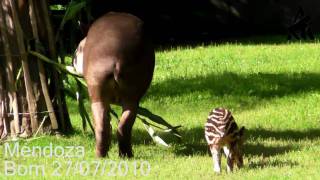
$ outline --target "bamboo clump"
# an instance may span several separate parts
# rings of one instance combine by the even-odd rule
[[[70,120],[65,103],[63,92],[62,76],[52,66],[44,63],[35,56],[30,55],[29,51],[32,50],[49,57],[57,62],[53,32],[50,20],[47,1],[27,0],[18,1],[6,0],[2,0],[0,10],[0,102],[0,138],[3,139],[11,137],[28,137],[37,132],[47,133],[60,131],[65,132],[72,129],[70,122],[65,121]]]

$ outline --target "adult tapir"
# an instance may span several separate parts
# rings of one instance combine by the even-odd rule
[[[110,104],[117,104],[122,106],[122,114],[117,131],[117,136],[120,156],[133,157],[131,142],[131,132],[136,116],[140,100],[146,92],[151,82],[154,69],[155,57],[153,47],[145,28],[144,22],[134,15],[123,13],[110,12],[99,18],[91,25],[86,38],[81,42],[79,46],[84,46],[83,51],[83,73],[88,89],[95,126],[96,150],[96,157],[102,157],[106,156],[110,145],[111,135],[111,129],[109,112]]]

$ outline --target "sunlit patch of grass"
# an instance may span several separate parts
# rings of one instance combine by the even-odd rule
[[[319,109],[320,93],[320,58],[319,43],[299,43],[258,43],[249,39],[242,42],[215,44],[206,46],[186,47],[178,47],[171,50],[158,51],[156,55],[156,67],[153,82],[141,105],[160,115],[173,124],[183,126],[180,130],[183,137],[181,141],[169,136],[163,137],[170,143],[171,147],[165,148],[155,144],[144,129],[142,123],[137,118],[133,132],[133,139],[135,159],[125,161],[131,163],[138,161],[149,161],[151,168],[150,173],[145,177],[138,173],[137,178],[154,179],[298,179],[305,177],[312,179],[318,179],[320,175],[318,168],[320,167],[320,117]],[[208,154],[203,132],[203,126],[209,111],[215,107],[225,107],[231,109],[238,124],[246,126],[245,167],[230,174],[225,173],[226,163],[223,157],[223,171],[221,175],[214,174],[212,170],[212,159]],[[72,159],[73,162],[84,160],[90,162],[96,160],[94,156],[94,137],[88,128],[88,133],[83,133],[81,129],[81,121],[74,101],[68,100],[72,122],[76,130],[74,134],[64,137],[45,137],[28,142],[20,142],[28,146],[45,146],[51,142],[56,146],[83,146],[85,150],[85,157]],[[51,165],[55,160],[64,162],[69,159],[55,158],[22,158],[12,157],[11,160],[24,164],[43,163],[47,165],[47,171],[52,172],[55,168]],[[103,159],[120,162],[115,134],[117,123],[113,119],[113,142],[109,154],[109,158]],[[103,176],[92,176],[84,177],[78,174],[68,176],[64,175],[59,178],[77,179],[100,178]],[[117,176],[117,180],[137,177],[130,171],[125,177]],[[3,177],[4,164],[0,163],[1,177]],[[7,160],[3,155],[3,149],[0,149],[0,156],[3,160]],[[47,174],[45,179],[56,178]],[[26,179],[26,177],[17,177],[13,179]],[[121,108],[116,108],[117,113],[121,112]]]

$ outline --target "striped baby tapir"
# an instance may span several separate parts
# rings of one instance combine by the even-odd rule
[[[223,149],[227,159],[227,171],[232,172],[234,164],[237,164],[238,169],[243,166],[243,158],[242,149],[244,140],[243,136],[245,128],[243,126],[239,129],[230,111],[226,109],[222,108],[215,108],[210,112],[205,125],[205,138],[208,144],[210,151],[212,155],[213,163],[213,167],[215,172],[220,173],[221,171],[221,153]]]

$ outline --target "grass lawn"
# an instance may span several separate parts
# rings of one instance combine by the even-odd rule
[[[183,125],[180,131],[183,137],[181,141],[168,136],[163,137],[171,146],[167,148],[155,144],[144,129],[142,124],[138,118],[133,129],[133,139],[135,158],[131,160],[119,159],[115,136],[116,124],[113,120],[113,143],[108,158],[101,160],[94,159],[94,138],[91,132],[81,133],[81,121],[75,103],[70,100],[69,107],[73,124],[76,130],[74,134],[66,137],[43,137],[30,141],[20,141],[20,146],[32,147],[37,146],[47,146],[51,143],[55,146],[82,146],[86,150],[83,158],[36,157],[11,157],[4,154],[4,144],[0,149],[0,179],[106,179],[113,175],[117,179],[139,178],[152,179],[302,179],[319,179],[320,175],[320,104],[320,43],[273,43],[273,41],[266,43],[257,43],[253,40],[244,40],[243,43],[226,43],[192,47],[178,47],[167,50],[157,51],[155,72],[152,85],[140,105],[160,115],[174,125]],[[207,151],[203,127],[209,111],[215,107],[225,107],[231,110],[238,124],[246,127],[246,142],[244,152],[244,168],[227,175],[225,157],[222,158],[222,174],[218,175],[213,172],[212,160]],[[25,167],[32,165],[43,165],[45,169],[44,177],[35,175],[34,169],[19,177],[5,176],[4,165],[5,160],[26,166],[20,168],[22,173]],[[78,172],[80,162],[89,163],[90,169],[85,177]],[[102,167],[98,168],[98,173],[94,175],[94,163],[103,165],[107,161],[105,173],[101,176]],[[55,169],[61,176],[52,176]],[[125,176],[121,176],[125,170],[128,165],[128,171]]]

